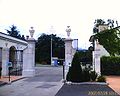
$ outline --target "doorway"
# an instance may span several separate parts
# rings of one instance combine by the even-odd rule
[[[10,70],[11,74],[12,75],[13,75],[17,76],[22,75],[23,63],[23,51],[21,50],[15,50],[17,49],[13,46],[11,46],[9,52],[9,62],[13,63],[12,64],[12,69]]]

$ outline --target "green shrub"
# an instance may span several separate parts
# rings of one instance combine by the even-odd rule
[[[95,71],[91,71],[90,74],[90,78],[92,81],[96,81],[96,79],[98,75]]]
[[[83,57],[88,56],[90,59],[91,57],[90,58],[91,54],[89,52],[89,57],[87,54],[86,56],[84,52],[78,52],[80,51],[76,52],[73,58],[71,66],[69,69],[69,70],[67,74],[66,80],[68,81],[75,82],[85,82],[90,81],[90,70],[87,68],[86,68],[82,70],[81,65],[81,63],[80,63],[83,58]]]
[[[88,68],[85,68],[82,73],[82,78],[84,82],[86,82],[90,81],[90,73]]]
[[[68,72],[66,80],[68,81],[75,82],[82,82],[83,81],[82,76],[82,70],[79,57],[79,53],[77,52],[76,52],[73,58],[71,67],[69,68],[69,72]]]
[[[101,74],[104,75],[120,75],[120,57],[107,56],[103,56],[101,59]]]
[[[106,82],[106,78],[105,77],[101,75],[102,76],[100,76],[97,78],[97,82]]]

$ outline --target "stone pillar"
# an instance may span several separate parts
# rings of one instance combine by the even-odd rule
[[[9,49],[7,48],[3,48],[2,51],[2,76],[7,76],[8,74],[8,68],[9,56]]]
[[[28,41],[28,46],[27,47],[23,52],[23,75],[22,73],[23,77],[33,77],[35,74],[35,40],[28,40],[27,43]]]
[[[101,51],[100,45],[98,41],[98,38],[97,41],[96,39],[94,43],[95,47],[94,45],[93,58],[93,66],[94,70],[99,74],[97,75],[101,75],[101,68],[100,59],[101,55],[100,51]],[[108,25],[104,24],[105,25],[99,25],[98,27],[98,31],[101,32],[108,29]]]
[[[33,37],[35,31],[32,26],[30,30],[29,31],[31,36],[32,37],[27,39],[28,44],[27,48],[23,51],[23,75],[22,73],[23,77],[31,77],[35,76],[35,39]]]
[[[73,56],[72,50],[73,48],[72,47],[72,43],[73,39],[68,38],[66,39],[65,40],[65,79],[66,77],[66,76],[69,70],[69,68],[71,65],[72,60]]]
[[[93,66],[95,70],[98,74],[99,75],[101,75],[101,70],[100,57],[100,49],[98,45],[99,45],[98,41],[95,41],[95,50],[93,54],[94,59],[93,57],[94,61],[94,66]]]

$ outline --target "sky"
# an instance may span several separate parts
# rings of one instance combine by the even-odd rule
[[[29,30],[31,26],[33,26],[35,30],[35,34],[34,36],[36,40],[42,33],[51,34],[50,29],[52,25],[54,29],[53,34],[56,34],[62,38],[66,38],[66,31],[65,31],[68,25],[71,27],[71,38],[76,39],[78,39],[78,46],[81,48],[88,48],[90,45],[89,39],[93,32],[94,23],[95,19],[105,19],[103,20],[111,19],[118,20],[118,24],[120,20],[120,14],[119,9],[120,0],[0,0],[0,32],[6,33],[5,29],[9,29],[9,25],[10,27],[12,24],[16,25],[19,30],[21,34],[28,35],[29,35]]]

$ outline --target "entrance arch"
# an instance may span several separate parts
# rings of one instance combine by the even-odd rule
[[[9,50],[9,61],[10,63],[11,61],[12,65],[11,75],[18,75],[16,76],[21,75],[22,75],[23,63],[23,50],[15,50],[17,49],[13,46],[11,46]]]
[[[9,50],[9,62],[13,63],[12,64],[12,67],[15,68],[16,68],[16,61],[15,63],[16,60],[15,59],[16,55],[15,57],[16,53],[16,48],[13,46],[11,46]]]

